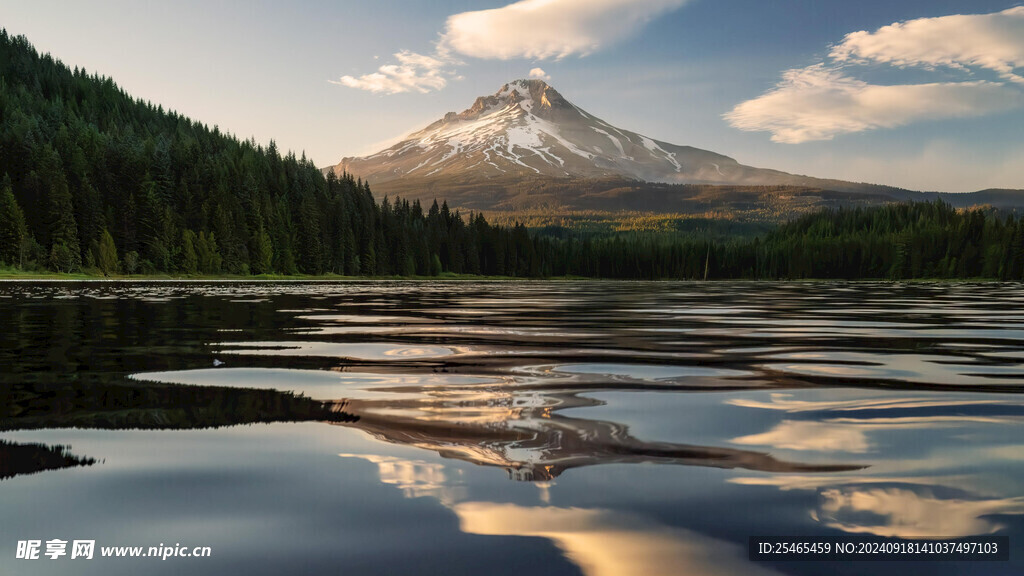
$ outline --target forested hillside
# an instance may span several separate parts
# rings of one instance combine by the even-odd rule
[[[430,208],[396,199],[376,203],[367,185],[348,174],[325,176],[307,159],[237,138],[153,104],[133,99],[110,79],[67,67],[47,55],[39,55],[25,38],[0,33],[0,264],[25,270],[94,271],[105,273],[248,274],[436,275],[446,273],[534,277],[570,275],[621,278],[995,278],[1024,279],[1024,222],[989,211],[957,210],[941,202],[836,210],[808,215],[759,237],[725,238],[697,230],[681,236],[637,231],[595,236],[569,230],[549,230],[534,235],[523,225],[491,226],[481,214],[464,216],[434,202]]]
[[[867,209],[839,209],[806,216],[779,228],[763,244],[754,275],[771,277],[864,278],[969,278],[980,277],[1019,280],[1024,279],[1024,220],[988,209],[955,209],[939,199],[930,203],[907,203]]]
[[[480,216],[466,218],[435,202],[429,209],[397,199],[376,204],[367,185],[348,175],[326,177],[307,159],[280,153],[273,142],[266,147],[236,138],[151,103],[133,99],[108,78],[69,68],[47,55],[40,55],[24,37],[12,37],[1,31],[0,48],[0,263],[25,270],[98,271],[103,273],[250,274],[436,275],[442,272],[539,277],[553,269],[540,260],[525,227],[493,228]]]
[[[366,187],[349,177],[326,180],[312,163],[291,153],[282,156],[272,141],[266,148],[238,139],[150,103],[134,100],[110,79],[70,69],[47,55],[40,56],[23,37],[10,37],[0,32],[0,174],[3,178],[0,202],[0,261],[24,268],[38,266],[60,271],[97,267],[107,273],[119,268],[125,272],[236,273],[338,273],[355,274],[426,273],[433,262],[425,253],[411,268],[405,255],[395,263],[387,256],[400,253],[403,233],[423,239],[422,229],[398,230],[394,221],[382,214]],[[402,204],[395,213],[416,220],[421,228],[426,224],[417,208]],[[444,217],[439,210],[430,224],[436,228]]]
[[[989,209],[956,209],[938,199],[930,203],[902,203],[870,208],[842,208],[806,215],[761,237],[704,242],[693,238],[668,244],[652,236],[632,242],[622,239],[603,239],[600,243],[582,251],[589,256],[577,260],[569,273],[599,276],[630,276],[630,270],[644,270],[645,277],[700,278],[723,279],[906,279],[919,278],[1024,280],[1024,220]]]

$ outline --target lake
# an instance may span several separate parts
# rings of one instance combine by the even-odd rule
[[[0,288],[0,573],[24,575],[531,574],[641,575],[884,574],[1024,574],[1024,331],[1024,287],[1015,284],[483,282],[80,283],[2,282]],[[877,536],[889,538],[948,539],[974,535],[1008,536],[1012,556],[1005,562],[750,562],[747,547],[750,536]],[[100,547],[210,547],[210,557],[100,557]],[[95,540],[95,558],[46,557],[47,540]],[[41,540],[40,559],[17,559],[18,542]]]

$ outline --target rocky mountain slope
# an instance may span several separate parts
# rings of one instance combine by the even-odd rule
[[[697,148],[666,143],[613,126],[571,103],[542,80],[518,80],[508,83],[493,95],[479,97],[471,107],[460,113],[453,112],[386,149],[366,157],[343,159],[333,170],[351,173],[369,181],[378,192],[413,193],[445,185],[474,186],[482,191],[506,187],[512,182],[540,177],[586,179],[616,178],[661,183],[822,187],[836,191],[866,191],[874,186],[818,179],[742,165],[730,157]]]
[[[450,113],[385,150],[364,157],[346,158],[328,170],[350,173],[369,182],[377,196],[396,196],[428,202],[445,198],[454,206],[479,210],[578,209],[698,212],[739,208],[761,211],[769,204],[775,215],[837,205],[864,205],[936,197],[893,187],[810,177],[743,165],[728,156],[701,149],[662,142],[612,125],[578,107],[542,80],[517,80],[506,84],[493,95],[479,97],[468,110]],[[1017,190],[992,195],[1003,205],[1024,206],[1024,194]],[[967,199],[952,195],[941,195],[956,205]]]

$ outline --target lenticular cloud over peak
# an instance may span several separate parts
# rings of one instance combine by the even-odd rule
[[[540,60],[565,57],[573,55],[584,56],[635,33],[652,19],[685,4],[687,0],[523,0],[500,8],[460,13],[449,17],[441,43],[466,56],[487,59],[531,58]]]

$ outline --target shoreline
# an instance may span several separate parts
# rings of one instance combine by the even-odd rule
[[[995,278],[910,278],[906,279],[864,278],[849,279],[837,278],[767,278],[679,279],[669,278],[647,279],[567,276],[541,277],[486,276],[461,274],[444,274],[437,276],[352,276],[330,275],[262,275],[248,276],[234,275],[198,276],[178,276],[163,274],[141,275],[118,275],[106,276],[83,273],[0,273],[0,282],[89,282],[104,283],[169,282],[217,283],[296,282],[481,282],[506,281],[535,282],[663,282],[712,283],[735,282],[794,283],[924,283],[941,284],[958,283],[1012,284],[1020,282]]]

